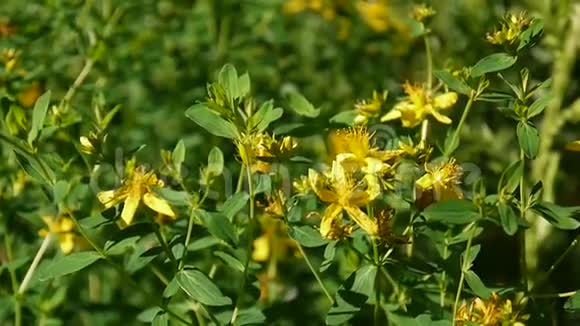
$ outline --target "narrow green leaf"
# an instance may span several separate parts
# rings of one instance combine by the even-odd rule
[[[255,128],[258,132],[262,132],[266,130],[271,123],[277,120],[281,117],[283,113],[283,109],[279,108],[274,108],[272,100],[263,103],[258,110],[249,120],[247,124],[249,129],[251,130]]]
[[[465,279],[468,285],[475,294],[479,297],[483,299],[487,299],[491,297],[492,291],[487,288],[475,272],[474,272],[470,270],[465,273]]]
[[[54,202],[58,204],[63,203],[63,202],[69,191],[69,185],[67,181],[63,180],[58,180],[60,181],[56,182],[53,188]]]
[[[203,104],[195,104],[185,111],[185,115],[207,131],[216,136],[232,139],[238,138],[238,129],[230,122],[225,120],[216,113]]]
[[[185,159],[185,153],[186,151],[185,144],[183,140],[184,139],[180,139],[176,145],[172,153],[172,160],[175,167],[177,168],[181,166]]]
[[[260,309],[254,306],[252,307],[240,310],[237,318],[233,326],[256,325],[265,325],[266,317]]]
[[[220,211],[225,216],[231,221],[233,220],[234,216],[244,208],[248,201],[250,195],[245,192],[240,192],[235,194],[226,200],[222,207]]]
[[[237,97],[242,98],[246,96],[250,93],[251,88],[251,84],[250,77],[248,73],[244,73],[243,75],[238,78],[238,84],[237,88],[238,90]]]
[[[354,110],[350,110],[348,111],[344,111],[337,114],[330,118],[329,122],[338,124],[342,124],[350,126],[354,124],[354,120],[356,116],[356,112]]]
[[[533,126],[527,123],[519,122],[517,126],[517,136],[520,147],[524,152],[525,155],[530,159],[534,159],[537,155],[539,144],[539,134],[537,129]]]
[[[519,185],[520,179],[522,175],[523,171],[523,166],[522,161],[518,160],[519,161],[514,162],[507,167],[502,174],[499,181],[498,186],[498,194],[502,188],[507,194],[512,194],[516,190]]]
[[[197,208],[195,213],[199,216],[210,233],[217,238],[229,244],[234,247],[237,246],[238,238],[233,225],[223,214],[219,213],[211,213]]]
[[[308,247],[319,247],[324,245],[329,242],[321,236],[319,232],[312,228],[311,226],[304,225],[302,226],[291,226],[289,229],[289,235],[295,240],[303,246]]]
[[[530,119],[542,113],[552,98],[551,94],[547,94],[543,96],[542,96],[532,103],[528,109],[527,115],[528,119]]]
[[[517,232],[518,228],[518,217],[515,213],[512,207],[507,204],[508,203],[500,202],[498,204],[498,212],[500,217],[501,223],[503,229],[508,235],[513,236]]]
[[[564,305],[564,309],[570,312],[580,312],[580,290],[576,290],[576,293],[568,299]]]
[[[208,156],[208,162],[207,171],[211,173],[215,176],[221,175],[223,171],[224,165],[224,157],[222,151],[217,147],[213,147],[210,152]]]
[[[313,118],[317,117],[320,113],[320,109],[315,108],[305,97],[298,93],[290,93],[288,96],[290,107],[299,115],[308,117]]]
[[[50,101],[51,91],[49,90],[39,97],[36,102],[33,110],[31,128],[29,132],[27,140],[30,145],[35,141],[39,134],[43,126],[45,120],[49,105]]]
[[[244,266],[242,262],[241,262],[235,257],[225,252],[221,251],[215,251],[214,254],[216,256],[226,264],[226,265],[235,270],[243,273],[244,269]]]
[[[501,71],[510,67],[517,61],[517,57],[509,55],[505,53],[495,53],[483,58],[474,65],[471,69],[471,77],[478,77],[491,72]]]
[[[229,100],[234,100],[238,98],[240,93],[239,88],[238,75],[235,67],[230,64],[225,64],[218,74],[218,82],[223,88]]]
[[[153,325],[151,326],[168,326],[169,324],[169,318],[167,314],[165,313],[158,313],[154,318],[151,324]]]
[[[210,306],[223,306],[232,304],[232,300],[228,297],[224,296],[220,289],[213,283],[213,281],[200,271],[195,269],[193,270],[184,270],[177,273],[176,278],[179,285],[191,298],[203,304]]]
[[[469,252],[467,252],[467,248],[461,255],[462,261],[466,261],[467,267],[468,265],[467,269],[471,268],[481,249],[481,245],[477,244],[479,245],[474,245],[469,248]]]
[[[44,271],[40,278],[42,280],[46,280],[59,277],[76,272],[85,268],[96,262],[103,257],[94,251],[86,251],[84,252],[78,252],[67,255],[56,257]]]
[[[433,73],[438,78],[451,89],[457,92],[466,95],[470,95],[471,89],[466,83],[459,79],[453,76],[449,71],[445,70],[438,70]]]
[[[560,229],[567,230],[572,230],[576,229],[580,226],[580,222],[572,217],[574,217],[580,213],[580,206],[564,207],[557,205],[553,203],[545,202],[541,202],[532,207],[534,211],[535,211],[546,219],[550,223],[556,227]]]
[[[426,218],[428,222],[438,222],[454,224],[465,224],[476,220],[480,217],[475,206],[471,201],[463,200],[446,200],[435,203],[429,206],[423,211],[422,215]]]

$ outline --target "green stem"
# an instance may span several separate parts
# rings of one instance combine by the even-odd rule
[[[94,65],[95,61],[93,59],[89,58],[87,59],[86,59],[85,63],[79,74],[65,95],[62,99],[63,103],[70,103],[76,91],[82,84],[92,69]]]
[[[465,273],[468,267],[469,260],[467,259],[469,254],[476,228],[474,222],[470,226],[473,228],[468,239],[465,252],[466,254],[462,262],[460,279],[459,282],[458,287],[455,298],[453,309],[453,313],[452,315],[453,321],[452,325],[455,326],[456,322],[456,315],[461,295],[463,289],[463,285],[465,278]]]
[[[28,285],[37,267],[49,246],[52,238],[52,234],[48,233],[44,239],[31,264],[27,271],[23,280],[18,289],[18,296],[21,296],[25,292]]]
[[[153,226],[155,234],[160,244],[170,259],[173,264],[175,264],[173,267],[177,266],[177,262],[176,258],[171,250],[168,245],[165,238],[161,232],[159,225],[153,222]],[[185,248],[184,251],[185,253]]]
[[[300,252],[308,266],[310,270],[315,277],[319,285],[325,294],[331,304],[334,304],[334,299],[324,284],[318,272],[314,267],[311,261],[305,252],[302,246],[296,240],[295,242]]]
[[[381,296],[379,282],[379,276],[381,275],[377,273],[375,277],[375,282],[374,286],[375,298],[374,312],[373,317],[374,321],[374,325],[377,326],[381,325],[380,320],[380,312]],[[382,266],[379,258],[379,252],[377,243],[377,239],[371,238],[373,253],[374,263],[378,269]]]
[[[255,223],[255,198],[251,167],[248,166],[245,168],[246,172],[246,177],[248,181],[249,197],[249,214],[248,231],[247,229],[248,237],[248,241],[246,249],[246,258],[244,264],[243,280],[238,290],[238,294],[233,312],[230,323],[233,325],[236,320],[238,316],[239,311],[241,302],[241,298],[246,285],[249,269],[249,265],[251,258],[251,253],[253,242]]]
[[[577,231],[577,235],[574,239],[562,253],[549,268],[534,284],[533,288],[528,292],[532,292],[536,289],[539,289],[546,282],[557,267],[564,261],[565,257],[573,251],[579,241],[580,235],[580,231]]]
[[[468,101],[461,116],[460,121],[456,129],[453,134],[450,144],[456,144],[458,143],[461,131],[465,123],[467,117],[470,111],[476,96],[476,93],[473,91],[471,91]],[[453,152],[444,153],[446,157],[450,157]],[[455,146],[454,146],[450,149],[455,150]]]
[[[191,237],[194,221],[196,207],[191,207],[188,223],[188,227],[185,240],[184,241],[184,247],[182,256],[181,256],[179,261],[178,268],[179,271],[183,270],[185,261],[185,257],[187,252],[187,248],[191,239]],[[198,207],[202,205],[207,198],[207,197],[209,193],[209,189],[207,189],[204,193],[204,194],[200,200],[197,204]]]
[[[245,166],[241,164],[240,173],[238,177],[236,188],[236,193],[239,193],[242,189],[244,177],[244,172]]]
[[[13,268],[8,268],[8,270],[10,277],[14,299],[14,326],[21,326],[22,322],[22,308],[20,298],[18,294],[18,281],[15,272]],[[11,263],[13,261],[12,252],[12,247],[11,238],[9,237],[9,233],[6,233],[4,239],[5,247],[6,249],[7,263]]]
[[[526,230],[521,230],[519,235],[520,241],[521,252],[520,257],[520,266],[522,279],[522,283],[526,292],[529,290],[529,279],[527,269],[528,265],[527,264],[526,239]],[[520,191],[520,218],[522,221],[526,221],[526,213],[527,207],[525,189],[525,178],[523,172],[520,177],[519,185]],[[520,149],[520,158],[522,165],[522,171],[525,171],[525,155],[522,149]]]
[[[426,57],[427,77],[426,75],[427,87],[429,91],[430,91],[432,87],[432,79],[433,63],[431,49],[430,44],[428,39],[428,35],[424,35],[423,39],[424,41],[425,51]]]

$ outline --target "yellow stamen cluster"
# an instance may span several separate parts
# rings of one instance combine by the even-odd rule
[[[131,166],[128,170],[127,176],[123,181],[120,187],[116,189],[107,191],[99,192],[97,196],[99,200],[107,209],[123,202],[124,206],[121,214],[121,218],[125,226],[130,225],[132,222],[137,209],[141,200],[151,209],[161,214],[174,218],[177,216],[167,201],[155,194],[154,190],[160,188],[165,187],[163,181],[157,178],[156,174],[152,171],[147,171],[143,166],[135,167]]]
[[[376,90],[373,93],[372,99],[368,100],[363,100],[355,104],[355,108],[356,114],[354,121],[355,124],[359,125],[366,125],[369,119],[376,118],[378,117],[383,106],[387,98],[388,92],[384,92],[383,94],[379,94]]]
[[[420,22],[424,22],[436,14],[436,12],[432,7],[425,4],[420,4],[413,6],[411,13],[411,17]]]
[[[265,173],[270,170],[270,164],[274,161],[282,160],[288,157],[295,150],[298,145],[294,138],[288,136],[278,139],[265,133],[261,133],[259,134],[251,134],[246,136],[240,141],[237,144],[238,153],[243,163],[247,166],[251,166],[253,171],[256,171]]]
[[[428,199],[426,204],[438,201],[452,199],[463,199],[463,193],[459,187],[463,173],[462,167],[458,165],[454,159],[449,160],[449,161],[426,168],[426,173],[420,178],[416,182],[418,198],[425,197],[425,195]]]
[[[458,96],[456,92],[447,92],[440,94],[433,94],[422,86],[414,85],[407,82],[403,86],[404,92],[408,95],[405,99],[395,105],[393,109],[381,118],[381,122],[400,119],[404,127],[411,128],[418,126],[429,116],[433,116],[438,121],[445,124],[451,124],[452,120],[440,112],[449,108],[457,102]]]
[[[523,316],[520,312],[514,309],[511,300],[508,299],[504,300],[495,293],[488,299],[483,301],[481,298],[475,298],[468,306],[465,302],[458,310],[455,317],[456,325],[461,326],[471,324],[475,324],[483,326],[497,326],[502,325],[525,326],[524,322],[527,320],[527,316]]]

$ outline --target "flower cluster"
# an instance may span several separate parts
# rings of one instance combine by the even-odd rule
[[[501,23],[500,28],[494,31],[487,34],[486,37],[487,41],[495,45],[507,45],[512,44],[518,40],[522,32],[530,25],[531,21],[527,16],[526,12],[522,12],[516,15],[511,13],[506,15]]]
[[[507,299],[502,299],[498,294],[493,293],[489,299],[485,300],[478,298],[473,299],[470,304],[464,303],[458,310],[455,317],[456,325],[461,326],[475,324],[483,326],[497,326],[502,325],[525,326],[524,322],[527,320],[527,316],[521,314],[518,310],[513,307],[511,300]]]

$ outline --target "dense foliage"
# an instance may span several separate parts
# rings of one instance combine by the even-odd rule
[[[378,0],[213,0],[167,1],[57,0],[33,1],[4,0],[0,12],[0,325],[242,325],[347,324],[404,325],[574,325],[580,322],[580,285],[577,242],[580,232],[577,168],[580,138],[573,124],[580,120],[578,53],[580,49],[580,5],[572,1],[434,1],[430,3]]]

